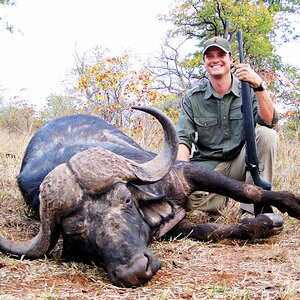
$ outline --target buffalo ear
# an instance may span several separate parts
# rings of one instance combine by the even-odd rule
[[[169,221],[170,219],[174,217],[175,211],[174,206],[172,202],[168,200],[166,200],[164,195],[160,195],[158,196],[152,193],[143,190],[141,186],[138,186],[131,184],[128,187],[138,202],[138,207],[139,211],[143,217],[150,227],[158,227]]]

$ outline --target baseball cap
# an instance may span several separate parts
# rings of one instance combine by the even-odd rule
[[[208,48],[213,47],[217,47],[224,51],[224,52],[229,53],[231,52],[231,47],[229,41],[223,38],[219,37],[213,37],[205,42],[203,46],[203,57]]]

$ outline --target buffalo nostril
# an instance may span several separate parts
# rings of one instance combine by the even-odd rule
[[[144,253],[142,256],[136,257],[132,260],[130,266],[129,264],[125,265],[119,265],[115,270],[110,273],[114,278],[115,284],[128,287],[133,286],[137,286],[142,284],[150,280],[155,274],[158,270],[160,266],[159,262],[155,256],[152,257],[151,255]]]
[[[148,272],[150,265],[149,256],[146,254],[144,255],[147,261],[146,268],[146,272]]]

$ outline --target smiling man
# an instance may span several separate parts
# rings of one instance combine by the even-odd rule
[[[256,128],[257,153],[261,163],[261,174],[264,179],[271,182],[273,168],[278,146],[278,135],[272,128],[278,122],[278,117],[271,99],[267,90],[266,84],[258,74],[247,64],[235,64],[235,71],[233,75],[234,58],[231,52],[230,42],[220,37],[215,37],[204,42],[202,55],[205,68],[209,76],[209,80],[204,81],[198,86],[188,91],[183,101],[177,129],[179,143],[178,160],[189,161],[214,170],[226,176],[249,183],[253,183],[251,176],[245,167],[245,143],[243,127],[242,105],[240,81],[248,82],[252,86],[251,97],[255,124],[261,125]],[[189,198],[186,209],[190,210],[197,209],[212,213],[216,213],[227,204],[225,196],[204,193],[199,191],[192,194]],[[253,212],[252,206],[242,204],[242,210]]]

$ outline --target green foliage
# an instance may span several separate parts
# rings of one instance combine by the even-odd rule
[[[300,5],[298,0],[277,1],[245,0],[241,1],[229,0],[180,0],[173,8],[168,15],[162,16],[163,20],[173,22],[174,28],[170,30],[169,35],[173,37],[183,36],[188,39],[193,39],[200,51],[196,49],[190,59],[194,65],[201,62],[201,49],[204,41],[208,38],[215,36],[222,36],[231,40],[233,54],[237,57],[238,51],[238,46],[236,42],[235,43],[237,30],[242,30],[245,56],[245,60],[251,62],[251,65],[267,72],[273,69],[278,69],[282,68],[281,58],[276,54],[275,45],[284,42],[295,39],[298,35],[294,31],[294,27],[290,18],[291,14],[299,14]]]
[[[289,9],[280,2],[268,1],[257,1],[209,0],[200,1],[196,0],[183,0],[176,6],[171,11],[168,16],[164,16],[164,19],[173,22],[175,28],[169,32],[171,36],[176,36],[180,35],[197,40],[197,44],[200,48],[207,38],[215,36],[231,37],[234,42],[236,32],[240,29],[243,33],[245,52],[245,58],[252,61],[250,62],[257,66],[263,66],[267,62],[277,66],[280,61],[274,52],[275,30],[282,26],[291,26],[282,12],[292,11],[292,8]],[[236,43],[232,43],[233,53],[237,55],[237,47]],[[281,13],[280,18],[277,16]],[[292,6],[296,8],[296,4]],[[290,4],[291,1],[286,1]]]
[[[231,0],[177,0],[167,15],[161,16],[162,20],[172,22],[174,26],[169,32],[169,40],[180,38],[190,42],[194,41],[194,46],[185,58],[181,59],[177,56],[161,56],[161,72],[156,68],[150,68],[161,82],[160,87],[164,87],[164,82],[168,82],[167,75],[162,80],[162,74],[172,74],[172,82],[173,88],[167,88],[177,95],[183,94],[182,87],[188,89],[191,83],[196,84],[195,78],[201,80],[206,74],[202,64],[202,44],[209,38],[215,36],[222,36],[231,40],[232,52],[238,63],[238,45],[236,39],[236,30],[242,30],[243,38],[245,61],[249,63],[263,78],[268,83],[269,89],[275,102],[280,104],[280,108],[285,107],[286,116],[299,110],[299,69],[284,65],[276,51],[276,46],[288,41],[297,39],[299,35],[294,29],[293,22],[300,13],[300,0],[288,0],[284,1],[276,0],[245,0],[241,1]],[[179,66],[183,69],[176,68],[181,74],[173,74],[173,66]],[[183,78],[187,79],[185,85],[181,84]],[[192,70],[198,72],[198,74],[188,72]],[[188,78],[183,74],[193,74]],[[171,66],[168,73],[166,67]]]
[[[46,106],[43,110],[40,111],[40,116],[43,121],[48,121],[55,118],[61,117],[67,115],[75,114],[83,111],[79,108],[81,103],[78,100],[71,96],[67,96],[57,95],[52,94],[47,97],[47,101]]]

